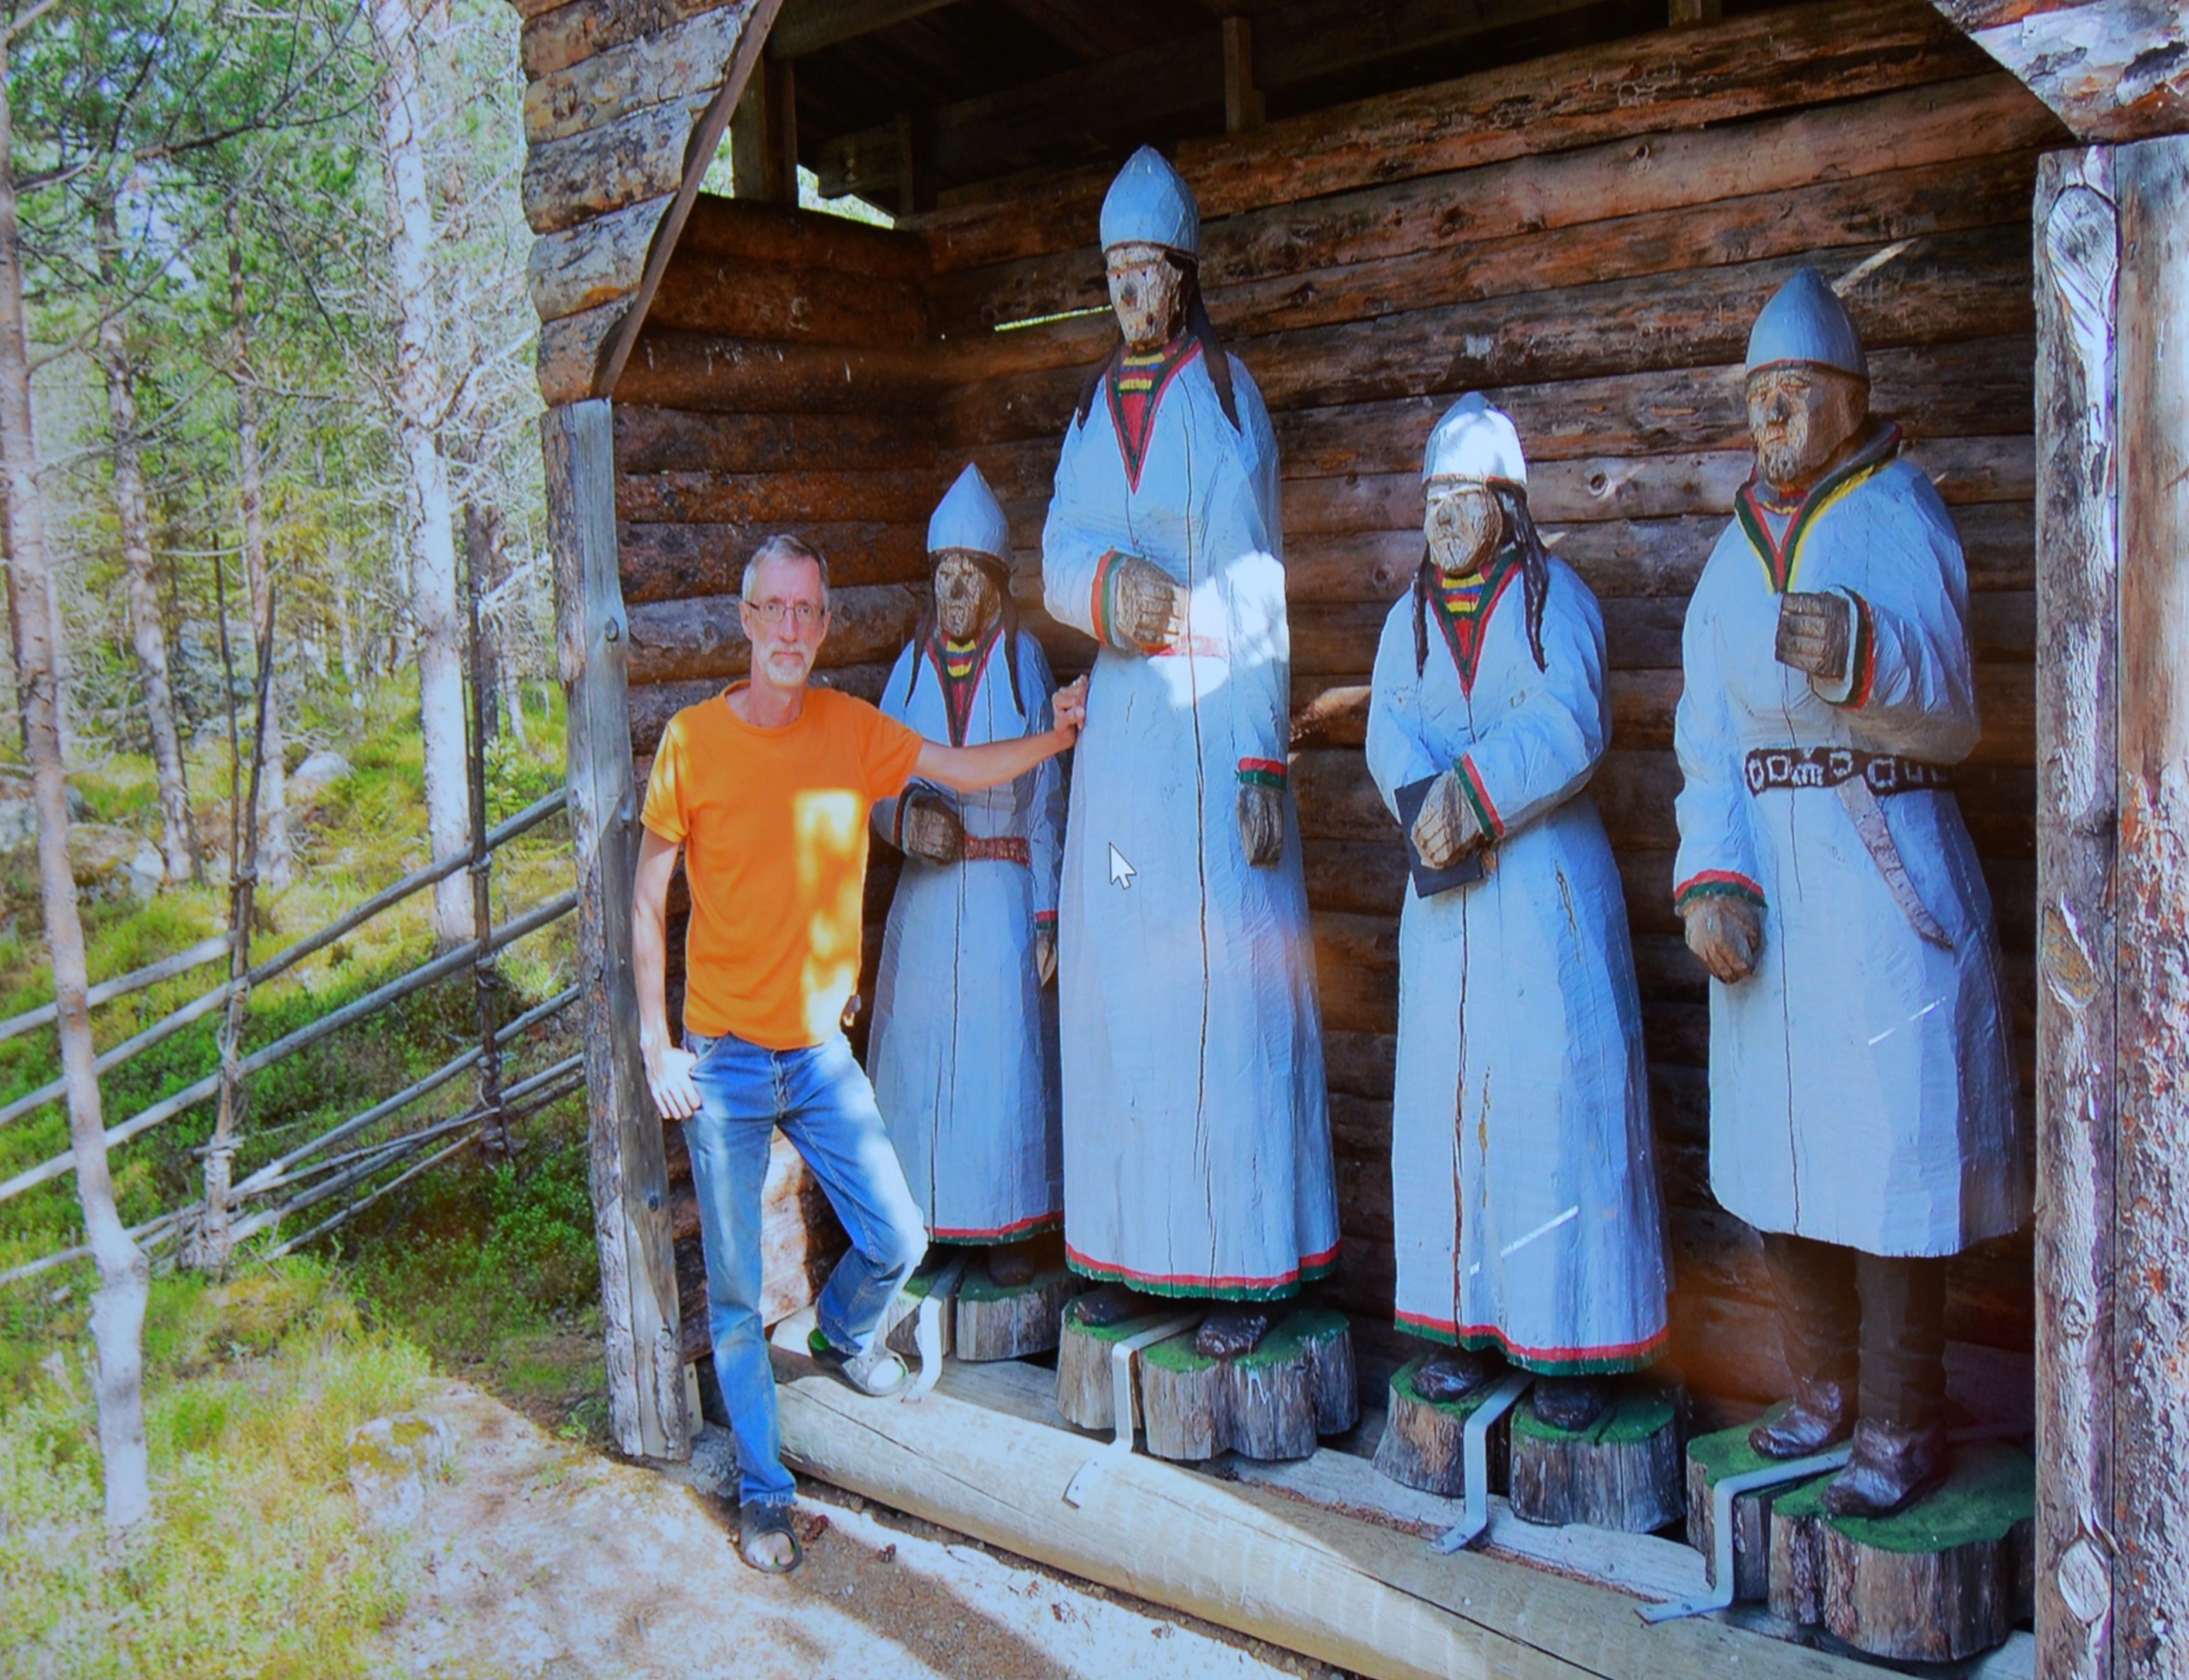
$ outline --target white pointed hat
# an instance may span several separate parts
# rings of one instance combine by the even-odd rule
[[[1798,270],[1770,299],[1755,321],[1749,340],[1745,371],[1749,376],[1766,368],[1790,364],[1810,364],[1832,368],[1867,380],[1867,359],[1858,333],[1843,303],[1826,280],[1813,268]]]
[[[1176,169],[1153,147],[1142,146],[1130,158],[1109,187],[1100,216],[1100,239],[1105,251],[1123,244],[1154,244],[1190,256],[1198,256],[1200,229],[1198,205],[1191,189]]]
[[[1007,561],[1011,550],[1007,517],[976,464],[968,464],[935,509],[928,528],[927,547],[930,553],[953,548],[964,549]]]
[[[1443,478],[1459,478],[1508,484],[1525,490],[1526,484],[1526,464],[1515,426],[1506,414],[1490,405],[1480,393],[1470,392],[1454,403],[1439,421],[1429,438],[1423,469],[1424,482]]]

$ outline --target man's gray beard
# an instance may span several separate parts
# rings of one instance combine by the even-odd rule
[[[1775,488],[1791,484],[1803,477],[1805,465],[1803,439],[1791,438],[1775,444],[1760,444],[1756,449],[1758,468],[1762,479]]]

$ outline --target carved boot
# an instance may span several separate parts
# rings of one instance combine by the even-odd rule
[[[986,1259],[988,1273],[994,1283],[1006,1288],[1018,1288],[1031,1282],[1038,1270],[1037,1245],[1030,1241],[994,1247],[988,1250]]]
[[[1146,1315],[1155,1309],[1155,1302],[1119,1283],[1106,1282],[1075,1299],[1067,1309],[1075,1323],[1091,1327],[1103,1327]]]
[[[1227,1359],[1251,1352],[1267,1331],[1272,1319],[1266,1308],[1250,1306],[1225,1306],[1216,1308],[1204,1319],[1195,1340],[1197,1353],[1206,1359]]]
[[[1566,1433],[1578,1433],[1593,1423],[1612,1401],[1612,1385],[1603,1378],[1589,1376],[1537,1376],[1530,1392],[1531,1410],[1541,1422]]]
[[[1761,1456],[1781,1461],[1810,1455],[1846,1439],[1850,1431],[1851,1385],[1834,1381],[1797,1378],[1793,1400],[1777,1420],[1759,1424],[1749,1432],[1749,1445]]]
[[[1877,1423],[1865,1417],[1855,1427],[1853,1457],[1824,1491],[1823,1503],[1836,1516],[1883,1517],[1891,1515],[1944,1482],[1946,1465],[1945,1429],[1942,1423],[1912,1429]]]
[[[1416,1392],[1430,1402],[1444,1404],[1459,1400],[1501,1375],[1506,1368],[1504,1360],[1493,1351],[1446,1347],[1431,1355],[1413,1379]]]

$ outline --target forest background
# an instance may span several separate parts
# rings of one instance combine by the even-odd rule
[[[8,524],[40,514],[50,592],[23,587],[22,554],[10,551],[6,680],[0,681],[0,1022],[55,998],[27,758],[47,716],[67,774],[69,854],[93,983],[156,962],[227,928],[255,864],[247,923],[260,956],[314,930],[413,869],[466,848],[464,585],[476,573],[487,657],[482,691],[490,823],[560,787],[563,765],[521,187],[523,148],[516,15],[502,0],[53,0],[16,9],[3,65],[11,183],[0,183],[0,271],[10,205],[21,229],[7,283],[20,285],[37,463]],[[530,1114],[505,1159],[469,1152],[387,1195],[330,1235],[278,1255],[294,1223],[193,1270],[156,1251],[144,1338],[149,1509],[120,1530],[103,1462],[94,1267],[84,1261],[0,1287],[0,1675],[350,1673],[401,1606],[396,1563],[339,1501],[350,1430],[405,1403],[437,1370],[480,1379],[573,1441],[605,1439],[581,1096]],[[469,978],[423,990],[252,1079],[239,1111],[243,1167],[351,1115],[440,1064],[475,1031]],[[269,1042],[471,937],[472,887],[461,872],[249,995],[232,1029],[242,1046]],[[112,1152],[114,1206],[135,1228],[197,1194],[218,1105],[207,1100]],[[0,1181],[70,1149],[63,1104],[28,1102],[62,1067],[52,1027],[0,1040]],[[98,1081],[108,1126],[206,1076],[222,1053],[217,1010]],[[0,1202],[0,1275],[86,1241],[75,1181],[65,1176]],[[496,856],[494,923],[571,887],[567,834],[556,819]],[[555,996],[575,970],[567,921],[497,960],[501,1019]],[[220,978],[217,968],[174,977],[91,1011],[101,1052],[167,1016]],[[568,1024],[546,1021],[522,1048],[529,1065],[575,1050]],[[422,1106],[428,1123],[471,1100],[462,1080]],[[24,681],[50,663],[58,677],[42,714]],[[239,846],[257,766],[257,850]]]

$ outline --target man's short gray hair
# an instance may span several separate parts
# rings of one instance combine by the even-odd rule
[[[829,567],[824,556],[794,535],[779,533],[766,539],[753,553],[745,567],[740,585],[740,596],[751,601],[758,569],[769,561],[802,560],[811,562],[818,569],[823,607],[826,611],[831,600]]]

